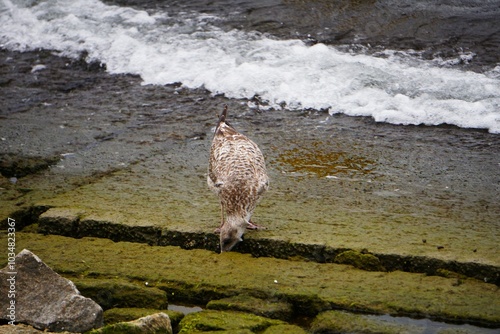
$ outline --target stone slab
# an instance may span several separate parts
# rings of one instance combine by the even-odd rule
[[[167,292],[170,301],[206,303],[212,300],[242,294],[281,300],[292,304],[295,312],[312,315],[332,308],[373,313],[384,313],[396,315],[409,315],[500,326],[500,293],[497,286],[472,279],[450,278],[400,272],[369,272],[346,265],[285,260],[270,258],[255,258],[249,255],[232,252],[221,254],[204,250],[186,250],[169,246],[152,246],[137,243],[119,242],[96,238],[76,239],[58,236],[47,236],[19,232],[18,239],[19,248],[29,244],[31,249],[47,259],[47,265],[68,276],[111,277],[120,277],[150,284]],[[0,263],[6,263],[6,256],[0,253]],[[6,238],[2,236],[0,242]]]

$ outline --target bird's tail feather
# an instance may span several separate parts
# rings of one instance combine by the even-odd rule
[[[223,111],[219,117],[219,118],[216,129],[218,129],[221,123],[225,123],[226,121],[227,114],[227,110],[228,108],[226,104]]]

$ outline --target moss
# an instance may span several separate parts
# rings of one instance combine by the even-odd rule
[[[220,254],[203,250],[188,250],[167,246],[163,247],[93,238],[76,239],[59,236],[48,236],[19,232],[16,236],[16,249],[28,248],[54,270],[72,280],[94,277],[102,279],[119,277],[127,283],[142,285],[146,282],[158,289],[162,289],[172,299],[182,300],[183,296],[196,297],[207,303],[214,296],[218,299],[240,294],[250,294],[265,299],[286,301],[292,304],[296,313],[317,312],[334,308],[349,310],[361,310],[365,312],[423,316],[443,320],[463,321],[495,326],[500,322],[500,302],[498,286],[475,280],[466,280],[460,285],[455,285],[456,279],[401,272],[370,272],[339,264],[289,261],[270,258],[255,258],[249,255],[232,252]],[[7,264],[6,252],[0,252],[0,266]],[[4,233],[0,238],[0,244],[7,241]],[[209,297],[203,297],[205,291]]]
[[[447,278],[455,278],[463,280],[467,279],[468,277],[464,275],[448,270],[444,269],[439,269],[436,271],[436,275],[439,276]]]
[[[286,296],[288,301],[293,304],[295,313],[305,316],[314,316],[323,311],[332,309],[331,303],[320,296],[316,293],[304,294],[297,291],[293,291]]]
[[[421,329],[419,328],[394,324],[384,321],[371,318],[358,314],[348,313],[340,311],[327,311],[318,315],[313,321],[310,329],[313,334],[328,333],[343,333],[376,334],[394,334],[405,333],[409,334],[414,333],[420,333]]]
[[[176,302],[196,304],[205,304],[212,300],[216,300],[237,294],[242,291],[231,286],[224,286],[223,288],[219,286],[214,286],[210,284],[206,284],[197,280],[195,283],[191,282],[175,280],[164,281],[160,280],[156,286],[160,289],[166,291],[169,299],[169,301]]]
[[[30,233],[37,233],[38,229],[38,225],[36,222],[35,224],[29,225],[24,228],[23,227],[23,232]]]
[[[220,310],[230,310],[246,312],[270,318],[276,319],[287,320],[291,318],[293,311],[292,305],[288,303],[284,302],[260,299],[247,295],[237,295],[239,296],[230,297],[219,300],[212,300],[207,305],[207,309]]]
[[[205,332],[210,331],[230,331],[247,329],[253,332],[262,331],[273,325],[285,324],[284,322],[270,319],[251,314],[231,311],[224,311],[206,310],[200,312],[188,314],[181,321],[179,325],[180,330],[179,334],[191,333],[197,331]]]
[[[466,279],[470,279],[467,276],[451,271],[444,269],[439,269],[436,271],[436,275],[439,276],[449,278],[455,278],[456,280],[457,281],[453,284],[456,286],[463,284]]]
[[[232,329],[234,330],[228,330],[206,331],[199,331],[197,330],[189,331],[189,333],[197,334],[195,333],[214,334],[254,334],[254,332],[248,329],[240,329],[236,330]]]
[[[172,330],[170,321],[168,317],[163,313],[156,313],[156,314],[143,317],[133,321],[127,322],[122,322],[109,325],[103,327],[98,329],[92,330],[86,334],[120,334],[124,333],[131,334],[172,334]]]
[[[141,334],[141,333],[140,329],[133,325],[129,323],[119,323],[111,325],[110,325],[103,327],[99,329],[88,332],[88,334],[120,334],[124,333],[137,334]]]
[[[133,323],[123,322],[122,323],[118,323],[106,326],[97,330],[92,331],[87,333],[90,334],[146,334],[171,334],[171,332],[166,329],[162,329],[153,331],[146,331]]]
[[[79,211],[74,209],[62,208],[51,208],[45,212],[39,217],[38,222],[39,227],[38,232],[45,234],[52,234],[70,236],[76,236],[77,230],[77,226],[79,219]]]
[[[168,310],[149,309],[143,308],[114,308],[104,311],[104,322],[106,325],[130,321],[143,317],[157,313],[162,312],[168,315],[171,321],[173,327],[177,326],[184,316],[184,314],[180,312]]]
[[[449,234],[451,222],[435,224],[433,220],[420,221],[402,209],[392,215],[383,210],[383,196],[370,196],[369,202],[381,210],[359,211],[358,207],[369,203],[352,204],[345,210],[338,210],[337,205],[328,205],[316,199],[350,197],[345,191],[352,188],[338,180],[334,181],[338,187],[332,187],[330,181],[309,177],[305,180],[294,182],[288,189],[276,192],[283,195],[268,201],[265,196],[257,209],[256,216],[266,216],[268,230],[245,233],[245,241],[237,245],[237,251],[254,255],[282,258],[299,257],[318,262],[331,262],[338,253],[348,249],[368,248],[381,260],[384,267],[389,271],[398,270],[434,274],[437,268],[443,268],[500,285],[500,271],[496,254],[496,240],[489,234],[459,236],[464,228],[452,233],[456,236],[453,251],[450,247],[440,252],[430,244],[436,242],[443,243]],[[200,248],[218,251],[218,237],[212,232],[215,227],[218,213],[215,196],[206,198],[206,193],[200,189],[198,180],[187,177],[182,184],[184,188],[174,192],[159,187],[165,180],[158,179],[156,162],[147,166],[139,164],[128,170],[114,173],[94,182],[39,203],[54,207],[51,214],[44,215],[40,222],[40,230],[44,233],[58,234],[80,238],[85,236],[107,238],[116,241],[140,242],[155,245],[179,246],[187,249]],[[374,193],[373,184],[364,182],[349,201],[355,203],[360,192]],[[414,242],[414,236],[432,231],[433,237],[428,239],[429,243]],[[56,211],[66,209],[81,213],[81,217],[72,217]],[[295,205],[298,193],[310,195],[300,198],[304,205]],[[471,250],[477,248],[477,244],[482,244],[476,253]],[[330,193],[331,189],[337,189],[340,193]],[[193,211],[192,203],[199,204]],[[425,211],[417,217],[426,217]],[[408,233],[398,233],[401,229]]]
[[[92,299],[98,303],[104,310],[117,307],[125,307],[164,309],[168,307],[167,297],[165,292],[157,288],[149,287],[121,279],[97,279],[88,278],[84,279],[72,279],[79,291],[85,296]]]
[[[307,334],[307,332],[299,326],[287,324],[283,324],[285,325],[279,325],[271,326],[265,330],[262,334]]]
[[[382,265],[377,257],[371,254],[365,253],[360,252],[352,250],[347,251],[343,252],[336,256],[334,260],[335,263],[351,265],[359,269],[371,271],[387,271]]]
[[[353,155],[349,153],[340,151],[332,151],[324,142],[317,141],[309,143],[306,148],[301,146],[286,150],[279,154],[277,160],[288,172],[297,172],[301,173],[314,174],[320,177],[331,176],[342,174],[346,174],[350,175],[358,173],[363,174],[371,173],[374,169],[374,162],[363,157]]]

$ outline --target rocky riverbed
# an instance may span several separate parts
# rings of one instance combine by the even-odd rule
[[[483,131],[450,127],[399,126],[377,123],[369,118],[357,118],[306,110],[298,112],[257,109],[258,101],[229,100],[200,89],[191,91],[178,85],[140,86],[141,78],[129,75],[108,75],[101,66],[54,56],[48,51],[19,53],[0,51],[1,90],[0,155],[1,221],[16,220],[16,249],[29,248],[60,274],[86,285],[117,278],[128,284],[155,286],[174,303],[195,303],[204,307],[210,301],[243,294],[269,301],[283,301],[291,305],[293,322],[306,330],[322,332],[309,322],[317,315],[332,309],[378,314],[404,315],[487,326],[500,327],[498,223],[500,219],[498,159],[500,137]],[[256,141],[265,153],[272,185],[254,214],[255,221],[267,227],[264,231],[248,232],[233,253],[218,255],[218,238],[213,232],[220,218],[217,200],[206,187],[206,172],[209,146],[216,116],[227,103],[233,125]],[[6,263],[6,251],[1,251],[0,264]],[[149,305],[120,305],[125,307],[145,307]],[[261,331],[262,327],[250,327],[252,332]],[[297,320],[307,315],[306,323]]]

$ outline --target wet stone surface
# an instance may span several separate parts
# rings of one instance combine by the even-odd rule
[[[170,303],[179,304],[186,303],[207,306],[221,300],[230,301],[233,296],[234,308],[231,302],[225,304],[226,308],[237,311],[247,308],[246,314],[263,312],[270,307],[265,302],[292,305],[293,312],[289,322],[300,324],[309,329],[309,323],[303,320],[305,316],[312,318],[321,313],[332,309],[359,312],[367,314],[389,314],[393,316],[412,316],[499,328],[500,322],[498,315],[498,286],[471,279],[461,279],[400,272],[381,273],[356,269],[351,266],[253,257],[235,252],[220,254],[204,250],[186,250],[169,246],[150,246],[138,243],[116,242],[100,238],[88,238],[76,239],[58,236],[34,234],[18,232],[19,246],[24,247],[29,244],[31,249],[46,259],[50,267],[76,282],[85,279],[87,285],[103,286],[104,281],[116,291],[125,285],[165,291]],[[210,321],[222,321],[219,317],[214,318],[217,312],[229,312],[211,310]],[[264,318],[268,327],[272,319]],[[448,328],[443,324],[438,323],[439,328]],[[0,262],[7,261],[4,255]],[[123,301],[128,296],[124,292]]]
[[[154,245],[167,250],[169,245],[180,246],[196,258],[201,252],[221,266],[232,256],[243,256],[246,261],[261,260],[239,254],[218,256],[218,238],[213,231],[220,221],[217,199],[206,187],[206,173],[209,147],[217,112],[228,103],[231,123],[259,144],[265,155],[271,179],[270,189],[255,211],[254,220],[268,229],[256,232],[249,231],[235,250],[259,257],[277,257],[299,269],[316,262],[314,270],[326,270],[329,276],[353,266],[327,267],[320,263],[338,261],[355,265],[356,260],[340,261],[339,254],[348,251],[373,255],[383,265],[369,275],[406,275],[401,280],[426,280],[427,296],[429,308],[418,312],[423,316],[464,319],[497,324],[499,319],[468,314],[467,306],[457,314],[441,311],[443,283],[451,296],[470,285],[488,291],[489,296],[497,297],[500,266],[498,242],[500,220],[498,158],[500,138],[487,132],[450,127],[396,126],[377,123],[367,118],[355,118],[318,112],[262,111],[250,108],[246,101],[228,100],[201,89],[189,90],[179,86],[141,86],[139,78],[132,76],[110,76],[99,66],[53,56],[48,52],[17,53],[0,51],[1,89],[0,155],[16,161],[51,161],[47,165],[16,176],[3,170],[0,180],[2,229],[7,217],[14,217],[18,225],[18,242],[28,248],[33,245],[47,252],[43,259],[52,260],[56,270],[71,276],[116,275],[116,263],[107,263],[99,270],[89,263],[91,254],[68,252],[69,257],[57,260],[53,249],[70,241],[52,246],[39,235],[21,234],[23,227],[49,235],[58,234],[77,238],[90,237],[133,242],[142,250]],[[365,295],[361,286],[328,300],[338,308],[412,314],[413,304],[406,293],[391,293],[371,299]],[[190,260],[182,264],[189,274],[175,284],[166,284],[165,291],[175,291],[179,301],[208,301],[255,290],[251,276],[243,289],[236,280],[222,293],[191,279],[205,275],[191,268]],[[329,288],[315,282],[292,300],[300,312],[324,310],[324,298],[313,299]],[[156,272],[149,278],[159,282],[169,269],[165,265],[164,272]],[[111,243],[103,246],[100,258],[110,257]],[[157,258],[143,259],[142,267],[157,264]],[[130,257],[118,255],[117,262],[127,266]],[[47,69],[32,73],[31,68],[43,63]],[[270,287],[282,281],[269,275]],[[141,271],[127,274],[134,279],[141,279]],[[389,271],[403,270],[411,273],[384,273],[382,267]],[[437,274],[445,277],[424,276],[410,272]],[[405,305],[386,305],[393,300]],[[296,275],[310,277],[310,271]],[[379,279],[378,286],[389,284]],[[262,274],[272,269],[264,266]],[[419,299],[416,289],[412,298]],[[232,271],[244,272],[246,267]]]

